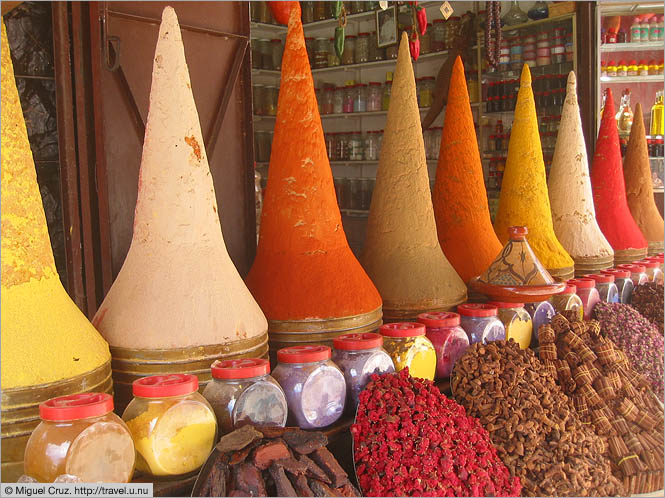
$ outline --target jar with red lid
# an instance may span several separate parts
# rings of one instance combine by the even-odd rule
[[[590,278],[569,279],[568,283],[575,285],[577,294],[582,301],[583,311],[583,316],[584,320],[591,320],[593,317],[593,309],[595,306],[601,299],[598,291],[595,287],[595,281]]]
[[[504,340],[506,337],[505,327],[498,317],[498,310],[496,306],[483,303],[466,303],[457,306],[457,312],[460,316],[460,324],[467,334],[470,344],[474,344],[478,342],[486,343],[491,341]]]
[[[372,374],[381,374],[395,371],[393,361],[383,347],[383,338],[380,334],[372,333],[353,333],[339,336],[333,340],[332,360],[340,369],[344,375],[346,383],[346,400],[345,405],[348,412],[354,414],[359,402],[359,395],[369,381]]]
[[[557,313],[561,313],[567,310],[579,310],[580,319],[583,319],[583,302],[577,294],[577,288],[575,285],[568,283],[563,292],[553,295],[551,299],[554,308]]]
[[[620,298],[617,286],[614,282],[615,278],[613,274],[593,274],[586,277],[593,279],[596,283],[596,287],[602,301],[610,303],[618,303]]]
[[[663,253],[660,253],[654,256],[649,256],[644,260],[654,261],[658,262],[662,273],[663,269],[664,271],[665,256],[664,258]]]
[[[618,269],[622,269],[627,270],[631,272],[631,278],[635,286],[648,282],[648,277],[646,273],[646,268],[641,264],[634,263],[632,264],[623,264],[615,266]]]
[[[619,269],[607,269],[605,270],[601,270],[601,274],[605,274],[614,276],[614,282],[617,287],[619,302],[625,304],[629,303],[631,298],[634,287],[634,284],[631,278],[631,274],[629,270]]]
[[[196,375],[186,374],[172,374],[145,377],[134,381],[132,387],[134,397],[125,410],[122,417],[131,432],[137,452],[136,469],[151,476],[169,478],[185,476],[199,469],[207,459],[217,439],[217,424],[214,412],[207,400],[198,391],[199,383]]]
[[[526,303],[525,308],[531,317],[533,325],[533,334],[532,332],[533,343],[538,343],[538,332],[541,326],[550,323],[552,318],[556,313],[554,306],[548,301],[541,301],[543,302]]]
[[[287,401],[283,390],[274,378],[270,374],[270,365],[268,360],[249,358],[248,359],[218,360],[211,365],[212,380],[208,383],[203,392],[203,396],[211,405],[215,413],[221,435],[226,434],[243,425],[250,423],[261,426],[285,426],[288,412]]]
[[[85,482],[126,483],[131,480],[135,462],[135,452],[131,434],[124,422],[113,412],[114,406],[113,399],[108,393],[84,393],[54,398],[38,405],[41,422],[31,434],[26,446],[24,456],[24,473],[39,482],[51,483],[61,476],[65,476],[66,482]]]
[[[431,313],[425,313],[418,315],[418,321],[426,326],[426,336],[432,343],[436,351],[437,363],[435,377],[438,379],[450,377],[455,363],[466,351],[469,346],[469,340],[467,335],[460,325],[460,315],[452,312],[435,312]]]
[[[410,376],[431,380],[435,377],[437,362],[436,352],[433,344],[426,336],[426,330],[423,324],[411,322],[403,322],[401,323],[391,323],[382,325],[379,330],[384,339],[384,347],[390,356],[397,372],[409,367]]]
[[[533,330],[533,323],[531,317],[524,307],[524,303],[517,303],[492,301],[487,303],[491,305],[496,306],[499,320],[503,323],[505,330],[505,336],[506,340],[512,339],[519,344],[521,349],[526,349],[530,346]]]
[[[649,282],[663,282],[663,273],[660,267],[660,262],[649,258],[647,258],[636,263],[644,267]]]
[[[287,420],[288,425],[296,425],[304,429],[309,429],[325,427],[331,425],[339,419],[344,411],[346,395],[346,384],[344,376],[340,368],[331,361],[332,352],[330,347],[322,345],[302,345],[289,347],[278,350],[277,355],[278,363],[273,372],[273,376],[285,392],[289,412]]]

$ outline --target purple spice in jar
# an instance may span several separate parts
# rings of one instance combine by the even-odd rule
[[[347,394],[346,399],[346,411],[354,414],[359,402],[359,395],[370,380],[370,375],[394,372],[395,368],[391,357],[383,348],[383,338],[380,334],[372,333],[362,333],[358,334],[348,334],[339,336],[333,340],[333,347],[332,360],[340,369],[345,376]]]
[[[556,313],[553,305],[548,301],[541,301],[543,302],[529,303],[525,304],[525,308],[531,317],[532,318],[533,326],[532,345],[538,342],[538,331],[541,326],[550,323],[552,318]]]
[[[460,316],[460,324],[468,336],[470,344],[474,344],[480,342],[484,343],[500,340],[505,340],[506,336],[505,326],[498,318],[498,310],[496,306],[486,304],[466,303],[458,306],[457,311]]]
[[[320,428],[330,425],[339,419],[344,410],[346,394],[346,385],[344,376],[340,369],[331,361],[331,347],[319,345],[304,345],[280,349],[277,353],[278,364],[273,372],[273,376],[285,392],[288,404],[288,414],[287,425],[296,425],[303,429]]]
[[[435,378],[439,379],[448,377],[451,375],[455,362],[465,353],[469,346],[469,339],[465,331],[460,326],[460,314],[449,312],[435,312],[433,313],[425,313],[418,315],[418,321],[426,326],[426,337],[432,342],[436,351],[437,360],[436,373]]]

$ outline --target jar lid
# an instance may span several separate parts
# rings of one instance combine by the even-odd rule
[[[446,21],[443,19],[435,19],[433,22],[436,24],[444,23]]]
[[[142,378],[134,381],[132,385],[133,389],[133,395],[148,398],[155,398],[177,396],[194,393],[198,388],[198,379],[195,375],[189,374],[171,374],[169,375],[156,375]]]
[[[579,278],[577,279],[572,279],[568,281],[568,282],[573,284],[577,286],[577,288],[595,288],[595,280],[594,280],[590,278]]]
[[[567,284],[562,294],[576,294],[577,290],[577,287],[573,284]]]
[[[320,345],[302,345],[300,346],[294,346],[280,349],[277,353],[278,361],[282,363],[309,363],[331,359],[331,347]]]
[[[660,266],[658,261],[656,260],[651,260],[647,258],[647,259],[636,262],[636,264],[643,266],[646,268],[657,268]]]
[[[212,377],[219,379],[242,379],[263,376],[270,373],[270,365],[268,360],[257,358],[249,358],[247,359],[239,359],[217,360],[212,364],[211,369]]]
[[[372,86],[381,86],[381,83],[379,82],[369,82],[369,85]]]
[[[106,393],[81,393],[77,394],[53,398],[39,405],[39,411],[41,420],[58,421],[75,420],[101,416],[113,411],[114,405],[112,396]]]
[[[660,255],[654,256],[650,256],[646,258],[645,259],[645,260],[652,261],[657,261],[662,263],[665,262],[665,257],[663,257],[662,252]]]
[[[461,315],[475,317],[488,317],[497,316],[498,310],[496,306],[484,303],[465,303],[457,306],[457,312]]]
[[[383,324],[378,331],[384,336],[391,337],[413,337],[425,335],[425,327],[423,324],[414,322],[400,322],[396,323]]]
[[[516,303],[508,302],[492,301],[488,301],[487,305],[488,304],[495,306],[499,309],[507,309],[524,307],[524,303],[514,302]]]
[[[383,338],[380,334],[374,333],[350,333],[352,334],[347,334],[336,337],[333,341],[334,348],[338,350],[352,351],[378,348],[383,345]]]
[[[344,38],[346,39],[354,39],[357,37],[353,35],[349,35]]]
[[[278,38],[275,38],[270,40],[272,42],[280,42],[280,44],[282,40]]]
[[[369,36],[369,32],[360,32],[359,31],[358,36]]]
[[[458,313],[450,312],[433,312],[431,313],[423,313],[418,315],[418,321],[429,328],[437,328],[458,326],[460,322],[460,316]]]
[[[601,274],[603,273],[599,274],[587,275],[587,278],[592,278],[595,282],[600,283],[613,283],[615,280],[615,276],[611,274]]]
[[[616,269],[617,268],[631,271],[631,273],[644,273],[646,270],[646,268],[640,264],[636,264],[634,263],[632,264],[625,264],[617,265]]]

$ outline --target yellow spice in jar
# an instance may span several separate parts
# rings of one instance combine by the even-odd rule
[[[384,337],[384,346],[393,360],[397,373],[407,367],[411,376],[430,380],[434,379],[436,368],[436,352],[431,342],[425,336],[415,336],[417,337],[399,338],[392,338]]]

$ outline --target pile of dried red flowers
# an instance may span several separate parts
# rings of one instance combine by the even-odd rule
[[[647,282],[647,283],[636,286],[632,293],[631,304],[638,312],[656,326],[662,335],[664,332],[664,286],[655,282]]]
[[[351,429],[354,440],[354,456],[359,484],[365,496],[519,496],[521,491],[520,478],[511,477],[508,470],[498,457],[487,432],[476,419],[466,415],[464,408],[454,401],[446,398],[432,382],[410,377],[407,368],[396,374],[373,375],[372,380],[361,394],[356,422]]]

